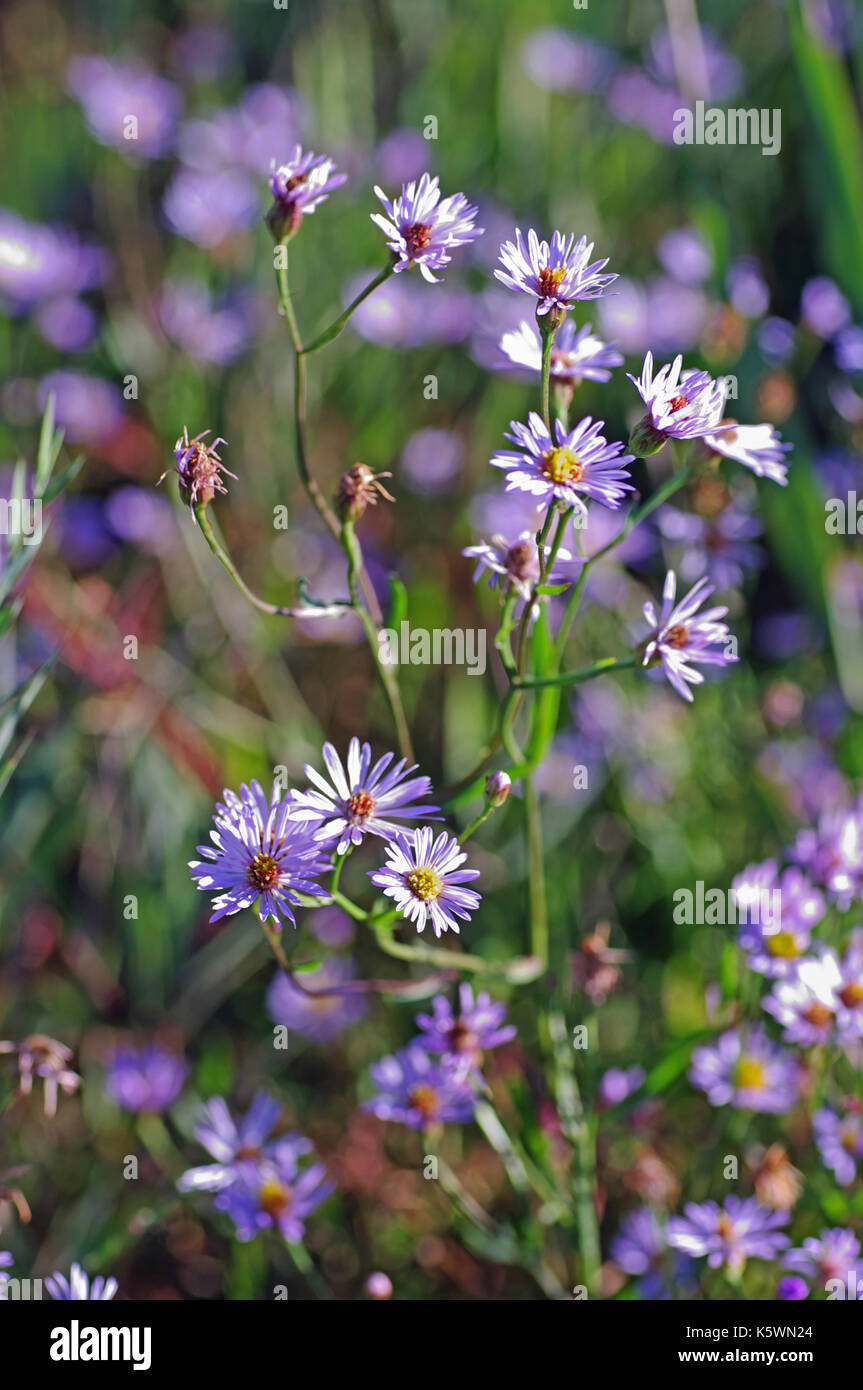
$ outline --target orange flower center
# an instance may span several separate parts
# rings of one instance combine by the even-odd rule
[[[538,276],[538,285],[541,297],[554,297],[558,292],[566,274],[566,267],[559,267],[553,270],[547,266],[541,269]]]
[[[806,1010],[804,1016],[807,1022],[818,1028],[827,1026],[833,1020],[833,1012],[825,1005],[821,1003],[815,1002]]]
[[[361,790],[352,794],[346,804],[348,818],[351,824],[358,824],[366,821],[373,812],[375,805],[375,800],[368,792]]]
[[[432,230],[430,224],[415,223],[402,230],[402,235],[407,247],[409,255],[413,259],[426,248],[430,240]]]
[[[408,1100],[411,1107],[419,1112],[424,1120],[431,1120],[436,1114],[438,1110],[438,1097],[434,1088],[426,1084],[421,1084],[412,1088],[408,1095]]]
[[[685,647],[688,639],[688,631],[685,625],[681,624],[675,624],[668,630],[663,639],[664,643],[674,649],[681,649]]]

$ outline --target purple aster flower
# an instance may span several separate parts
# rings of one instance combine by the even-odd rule
[[[827,911],[823,896],[800,870],[792,866],[779,873],[776,859],[750,865],[731,882],[741,924],[739,944],[748,954],[750,968],[770,978],[794,977],[800,959],[808,948],[811,931]]]
[[[273,159],[269,186],[275,202],[268,216],[268,224],[277,239],[295,234],[304,215],[313,213],[332,191],[346,181],[347,175],[336,173],[334,161],[326,156],[316,156],[310,151],[304,154],[301,146],[297,143],[287,163],[277,165]]]
[[[855,1262],[860,1254],[860,1242],[851,1228],[827,1228],[821,1230],[819,1238],[811,1237],[804,1239],[802,1246],[787,1251],[783,1258],[783,1264],[788,1268],[820,1281],[824,1284],[833,1279],[847,1281],[852,1271],[856,1274]]]
[[[699,284],[709,276],[713,268],[713,255],[703,235],[694,227],[682,227],[670,231],[663,236],[657,246],[657,255],[663,267],[673,278],[688,284]]]
[[[250,315],[242,301],[232,299],[214,300],[206,286],[191,280],[177,280],[166,285],[159,296],[158,307],[159,320],[167,335],[194,359],[223,366],[234,360],[244,349],[250,337]]]
[[[839,330],[847,325],[850,320],[851,314],[849,303],[833,281],[826,277],[814,277],[804,286],[801,296],[801,318],[813,332],[823,339],[830,339]]]
[[[416,924],[418,932],[422,932],[429,918],[436,937],[449,929],[458,934],[460,929],[455,919],[468,920],[481,901],[480,894],[461,885],[479,877],[479,870],[459,868],[468,859],[456,839],[443,832],[433,841],[432,827],[421,827],[406,835],[399,836],[386,845],[387,863],[380,869],[369,872],[369,876],[395,903],[400,914]]]
[[[609,380],[612,368],[622,365],[624,359],[613,343],[607,344],[593,333],[589,322],[577,329],[572,320],[567,320],[560,327],[555,336],[550,357],[550,380],[558,384],[577,384],[582,380],[605,382]],[[504,333],[500,341],[500,350],[512,364],[540,374],[542,363],[542,346],[540,337],[534,325],[527,321],[522,321],[518,330]]]
[[[538,412],[530,412],[527,424],[512,420],[511,431],[504,436],[519,447],[514,451],[499,451],[491,457],[491,465],[507,471],[506,489],[527,492],[537,499],[537,510],[543,510],[555,500],[575,509],[576,517],[586,518],[588,513],[584,498],[595,500],[610,508],[618,508],[627,491],[635,491],[623,466],[632,461],[634,455],[621,453],[624,447],[620,442],[609,444],[602,434],[604,422],[585,417],[569,432],[559,419],[555,419],[553,437]]]
[[[620,1104],[639,1089],[645,1078],[645,1070],[638,1065],[627,1069],[611,1068],[604,1073],[600,1081],[598,1093],[600,1103],[604,1106],[612,1106]]]
[[[741,256],[732,261],[725,279],[726,288],[733,308],[740,314],[749,319],[758,319],[767,312],[770,302],[770,292],[758,261],[749,256]]]
[[[354,964],[348,956],[330,956],[314,969],[304,972],[296,981],[282,971],[274,977],[267,996],[268,1011],[275,1022],[285,1026],[318,1043],[327,1043],[362,1019],[368,1010],[365,996],[359,991],[349,987],[355,976]]]
[[[393,1120],[419,1130],[435,1124],[451,1122],[460,1123],[471,1120],[477,1102],[470,1080],[466,1073],[431,1058],[419,1042],[414,1042],[396,1054],[386,1057],[370,1067],[370,1074],[378,1093],[360,1107],[383,1120]]]
[[[385,210],[386,216],[379,213],[371,214],[371,219],[384,233],[397,262],[394,268],[397,273],[418,263],[423,278],[432,284],[440,281],[431,271],[443,269],[451,260],[449,250],[471,242],[482,234],[483,229],[474,226],[478,208],[469,204],[464,194],[459,193],[440,200],[439,179],[426,173],[418,180],[404,185],[400,196],[392,203],[377,185],[374,190]]]
[[[834,994],[837,981],[831,960],[816,958],[801,961],[792,977],[775,982],[771,993],[762,1000],[763,1008],[772,1015],[782,1027],[785,1041],[805,1047],[827,1044],[832,1039],[836,1020]]]
[[[259,202],[254,181],[243,171],[229,168],[206,170],[179,168],[166,190],[163,201],[164,218],[172,231],[203,248],[216,247],[254,222],[259,213]]]
[[[858,1109],[848,1106],[841,1115],[825,1107],[814,1112],[812,1118],[813,1131],[822,1161],[826,1167],[832,1170],[841,1185],[848,1185],[855,1181],[858,1163],[863,1161],[863,1117]]]
[[[704,439],[705,446],[716,453],[743,464],[759,477],[764,477],[783,486],[787,484],[787,464],[784,456],[791,449],[791,445],[782,442],[772,425],[768,424],[742,426],[725,418],[720,432],[705,434]]]
[[[69,296],[61,296],[43,302],[34,313],[34,323],[41,337],[61,352],[72,353],[84,351],[93,342],[98,330],[98,319],[92,308],[82,300]]]
[[[836,336],[833,344],[833,348],[837,364],[841,370],[850,374],[855,374],[863,371],[863,328],[855,325],[841,330]]]
[[[124,1108],[136,1112],[158,1113],[166,1109],[181,1090],[189,1070],[184,1060],[173,1053],[156,1046],[146,1046],[138,1049],[122,1046],[114,1050],[109,1060],[105,1087],[115,1101]]]
[[[56,1301],[108,1301],[114,1298],[118,1288],[117,1280],[112,1277],[97,1276],[91,1281],[78,1263],[72,1263],[69,1278],[58,1272],[45,1279],[45,1284],[52,1299]]]
[[[430,428],[414,432],[406,442],[400,460],[400,477],[404,477],[413,490],[424,495],[437,496],[449,492],[458,476],[464,453],[464,444],[460,436],[449,430]]]
[[[286,1241],[295,1244],[302,1240],[306,1217],[336,1189],[327,1179],[324,1164],[314,1163],[301,1167],[298,1159],[312,1148],[301,1135],[295,1134],[273,1142],[268,1157],[239,1162],[237,1179],[214,1199],[214,1207],[230,1216],[236,1227],[237,1236],[240,1241],[252,1240],[262,1229],[276,1228]]]
[[[669,1247],[666,1230],[656,1213],[649,1208],[644,1207],[628,1214],[621,1223],[620,1232],[611,1240],[610,1251],[612,1260],[626,1273],[637,1277],[638,1292],[643,1299],[653,1301],[668,1300],[670,1286],[678,1287],[689,1282],[694,1265],[689,1256],[673,1252],[669,1261]]]
[[[108,267],[108,259],[105,253],[93,245],[81,242],[73,232],[28,221],[5,209],[0,209],[0,293],[17,312],[48,300],[55,301],[65,296],[75,295],[94,288],[104,280]]]
[[[173,141],[181,105],[179,91],[173,84],[144,69],[110,61],[101,56],[75,59],[69,66],[67,80],[69,89],[82,105],[89,130],[99,143],[150,158],[164,154]]]
[[[859,797],[850,807],[826,813],[821,817],[817,828],[801,831],[789,852],[789,857],[807,871],[815,881],[823,885],[829,899],[844,911],[854,899],[863,897],[863,797]]]
[[[211,430],[205,430],[193,439],[189,440],[188,431],[184,426],[183,435],[175,442],[174,453],[182,499],[187,501],[196,526],[195,505],[206,505],[211,502],[216,492],[227,495],[227,491],[222,482],[221,473],[235,479],[235,475],[227,469],[217,451],[219,445],[227,445],[227,441],[220,437],[207,444],[203,442]],[[159,478],[156,485],[160,484],[171,470],[167,469]]]
[[[608,50],[590,40],[578,38],[564,28],[541,28],[530,34],[522,46],[521,60],[527,74],[535,84],[545,90],[558,91],[582,91],[595,89],[612,66],[613,60]]]
[[[351,845],[360,845],[367,834],[393,839],[404,830],[396,821],[403,819],[439,819],[437,805],[415,805],[418,798],[428,795],[431,789],[430,778],[423,776],[403,780],[417,768],[403,759],[390,768],[394,754],[386,753],[372,766],[370,745],[352,737],[345,768],[333,745],[328,742],[323,745],[323,759],[330,777],[330,783],[308,764],[303,768],[314,789],[290,793],[290,813],[293,820],[306,823],[317,841],[330,841],[338,837],[337,852],[343,855]]]
[[[809,1293],[809,1289],[804,1280],[798,1276],[791,1276],[783,1277],[776,1286],[776,1298],[780,1301],[798,1301],[806,1299]]]
[[[863,928],[853,932],[848,947],[841,959],[835,951],[819,943],[817,959],[802,962],[798,968],[798,975],[829,990],[839,1036],[842,1041],[863,1036]]]
[[[737,1108],[770,1113],[787,1113],[795,1103],[798,1095],[798,1075],[794,1057],[767,1037],[759,1026],[748,1029],[733,1029],[721,1035],[715,1044],[694,1048],[689,1078],[692,1084],[705,1092],[711,1105],[718,1106],[731,1104]]]
[[[627,373],[648,409],[648,413],[632,432],[631,446],[642,455],[657,452],[668,438],[690,440],[713,434],[720,426],[725,403],[726,387],[723,382],[713,380],[707,372],[692,369],[682,370],[683,359],[680,355],[654,373],[653,352],[647,351],[639,378]]]
[[[612,273],[601,274],[608,262],[608,258],[589,263],[595,245],[582,236],[576,241],[573,233],[567,238],[558,231],[554,232],[550,243],[540,240],[533,229],[529,230],[527,243],[517,227],[515,242],[506,241],[500,247],[500,259],[504,268],[495,270],[495,277],[507,287],[534,297],[537,301],[537,316],[545,315],[553,308],[565,311],[573,302],[599,298],[618,277]]]
[[[712,1200],[700,1204],[688,1203],[684,1209],[684,1216],[669,1218],[668,1241],[671,1246],[693,1256],[707,1256],[708,1265],[713,1268],[726,1265],[733,1270],[741,1270],[747,1258],[774,1259],[789,1243],[788,1238],[776,1229],[788,1222],[788,1212],[770,1210],[753,1197],[745,1199],[730,1194],[722,1207]]]
[[[676,573],[669,569],[664,583],[662,608],[658,614],[652,601],[645,603],[643,611],[651,631],[644,644],[643,666],[661,664],[668,681],[681,697],[690,702],[694,699],[688,685],[702,684],[705,676],[690,663],[712,664],[722,666],[739,660],[730,649],[733,640],[727,626],[719,621],[728,611],[726,606],[717,606],[698,615],[698,609],[714,589],[705,578],[699,580],[684,598],[676,602]]]
[[[311,829],[291,818],[291,803],[282,799],[281,787],[276,781],[269,803],[258,781],[253,781],[250,787],[243,783],[239,796],[226,788],[224,804],[218,802],[211,836],[214,846],[197,846],[205,860],[188,863],[200,891],[215,892],[211,922],[257,904],[257,911],[262,924],[270,919],[281,929],[281,911],[296,928],[292,907],[300,905],[299,893],[323,898],[328,895],[314,879],[330,868]]]
[[[718,589],[736,588],[742,583],[745,572],[758,569],[764,562],[763,551],[752,542],[763,533],[761,524],[747,509],[733,501],[714,516],[697,515],[666,504],[658,513],[656,525],[664,539],[674,543],[681,553],[677,570],[684,581],[691,582],[699,576],[707,577]]]
[[[125,410],[122,394],[112,383],[72,369],[59,369],[42,378],[39,389],[39,402],[42,409],[50,395],[55,395],[55,415],[57,427],[63,429],[68,441],[96,448],[106,445],[120,430],[123,424]]]
[[[187,1170],[177,1182],[178,1190],[185,1192],[193,1191],[222,1192],[242,1176],[242,1163],[273,1157],[275,1141],[266,1142],[279,1116],[281,1106],[262,1091],[254,1097],[246,1115],[238,1121],[234,1120],[224,1099],[216,1096],[205,1104],[194,1132],[197,1140],[217,1162]],[[308,1141],[303,1141],[297,1151],[306,1152],[312,1148]]]
[[[524,601],[529,600],[534,586],[540,578],[539,553],[534,533],[525,529],[513,544],[509,544],[502,536],[495,536],[491,542],[483,542],[463,549],[462,554],[477,561],[473,577],[475,583],[486,568],[490,571],[489,587],[499,587],[504,595],[512,587]],[[554,584],[571,582],[571,572],[555,569],[546,575],[546,582]],[[557,553],[557,562],[573,562],[572,553],[560,546]],[[551,546],[545,545],[546,558],[550,554]],[[584,561],[578,560],[574,564],[579,567]]]
[[[492,1000],[488,993],[480,991],[475,1000],[470,984],[464,983],[459,985],[458,1009],[455,1013],[449,1001],[443,994],[432,999],[432,1014],[417,1014],[416,1021],[423,1035],[418,1041],[431,1052],[444,1054],[452,1060],[477,1069],[481,1065],[483,1052],[510,1041],[517,1035],[514,1025],[504,1025],[506,1005]]]

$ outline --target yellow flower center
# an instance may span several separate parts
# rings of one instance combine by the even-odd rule
[[[420,1084],[411,1089],[408,1095],[408,1099],[410,1106],[418,1111],[424,1120],[430,1120],[436,1115],[438,1108],[438,1099],[436,1091],[430,1085]]]
[[[562,447],[549,450],[543,455],[542,470],[546,477],[556,484],[561,484],[580,481],[584,473],[584,465],[570,449]]]
[[[800,955],[800,950],[796,943],[792,934],[787,932],[780,932],[767,937],[766,942],[768,954],[777,958],[792,959]]]
[[[538,286],[542,297],[553,297],[557,293],[566,274],[566,267],[559,267],[553,270],[547,266],[541,269],[538,276]]]
[[[838,992],[839,997],[847,1009],[857,1009],[863,1006],[863,984],[853,982],[846,985]]]
[[[755,1059],[743,1057],[738,1063],[734,1075],[734,1082],[737,1087],[743,1089],[757,1088],[764,1085],[766,1078],[764,1069],[761,1063]]]
[[[248,879],[252,885],[262,891],[272,888],[278,883],[280,874],[279,864],[273,857],[263,852],[259,852],[248,866]]]
[[[258,1197],[260,1208],[273,1217],[277,1217],[283,1214],[290,1204],[290,1194],[287,1188],[276,1179],[267,1179],[262,1184],[259,1190]]]
[[[819,1002],[815,1002],[806,1010],[804,1016],[807,1022],[818,1028],[827,1026],[833,1020],[833,1013],[827,1006]]]
[[[432,869],[425,867],[418,867],[409,872],[406,877],[406,884],[414,896],[424,901],[440,896],[443,886],[439,877]]]

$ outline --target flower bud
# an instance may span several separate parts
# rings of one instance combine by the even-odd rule
[[[511,790],[511,779],[505,771],[499,770],[492,773],[487,777],[485,785],[485,797],[492,808],[500,807],[506,800]]]
[[[645,415],[633,428],[629,438],[629,447],[637,457],[645,458],[658,452],[665,445],[667,437],[665,433],[656,429],[653,424],[649,413]]]

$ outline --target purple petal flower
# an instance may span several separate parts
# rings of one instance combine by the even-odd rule
[[[763,551],[752,541],[763,533],[761,523],[740,503],[733,501],[714,516],[697,515],[666,504],[657,515],[656,525],[664,539],[673,543],[681,555],[676,569],[684,581],[691,582],[699,576],[707,577],[718,589],[736,588],[743,582],[744,572],[759,569],[764,562]]]
[[[860,1254],[860,1243],[852,1229],[846,1228],[822,1229],[818,1238],[811,1237],[804,1239],[802,1246],[787,1251],[783,1259],[784,1266],[825,1284],[832,1279],[847,1280],[852,1271]]]
[[[779,1301],[798,1301],[806,1299],[809,1293],[809,1289],[804,1280],[796,1275],[783,1277],[777,1285],[776,1296]]]
[[[238,1179],[215,1198],[213,1206],[234,1220],[238,1240],[252,1240],[262,1229],[275,1228],[286,1241],[296,1245],[303,1239],[306,1217],[336,1189],[327,1178],[323,1163],[313,1163],[301,1168],[298,1159],[311,1147],[300,1135],[291,1135],[274,1142],[268,1157],[242,1161],[238,1166]]]
[[[518,446],[515,451],[499,451],[491,457],[491,465],[507,471],[506,489],[527,492],[537,499],[537,511],[545,509],[555,500],[575,509],[575,515],[583,520],[589,515],[584,498],[594,500],[610,508],[618,508],[627,491],[635,491],[623,466],[632,461],[634,455],[621,453],[625,445],[619,442],[609,444],[601,432],[605,427],[603,421],[585,417],[569,432],[559,419],[555,419],[553,437],[538,412],[530,412],[527,425],[514,420],[505,437]]]
[[[479,1068],[483,1052],[510,1041],[517,1035],[514,1025],[504,1025],[506,1005],[492,1000],[488,993],[480,991],[475,1000],[470,984],[462,983],[459,987],[458,1011],[454,1012],[449,1000],[440,994],[432,1000],[432,1014],[417,1014],[416,1021],[423,1036],[418,1040],[425,1048],[434,1053],[441,1053],[458,1063],[466,1063],[468,1067]]]
[[[620,1104],[636,1091],[644,1081],[646,1073],[642,1067],[634,1066],[628,1069],[612,1068],[608,1069],[601,1078],[598,1093],[600,1102],[606,1107]]]
[[[0,209],[0,294],[9,300],[15,310],[19,311],[44,301],[81,293],[102,284],[108,269],[108,259],[105,253],[93,245],[81,242],[72,231],[30,222],[5,209]]]
[[[195,1191],[220,1192],[236,1181],[242,1173],[241,1163],[273,1156],[275,1141],[266,1142],[279,1116],[281,1106],[262,1091],[255,1095],[246,1115],[238,1121],[234,1120],[223,1097],[214,1097],[203,1107],[200,1120],[195,1129],[195,1137],[217,1162],[190,1169],[178,1179],[177,1188],[182,1192]],[[312,1147],[305,1139],[298,1147],[298,1152],[308,1152]]]
[[[122,1108],[135,1112],[158,1113],[167,1108],[182,1088],[189,1069],[183,1059],[159,1047],[150,1046],[142,1048],[118,1047],[109,1058],[105,1089]]]
[[[649,410],[644,422],[659,440],[653,451],[667,438],[690,440],[712,434],[720,425],[725,404],[726,388],[724,383],[712,379],[707,372],[694,369],[683,370],[683,359],[680,355],[654,373],[653,352],[647,351],[639,378],[627,373]]]
[[[574,233],[567,238],[558,231],[554,232],[550,243],[540,240],[533,229],[529,229],[527,243],[517,227],[515,242],[505,241],[500,248],[500,259],[504,268],[495,270],[495,276],[503,285],[537,299],[537,315],[543,316],[554,307],[564,310],[578,300],[600,298],[617,278],[617,274],[601,273],[608,262],[608,258],[589,263],[594,247],[583,235],[576,241]]]
[[[511,586],[525,601],[529,600],[533,587],[540,578],[539,554],[534,532],[525,529],[511,545],[502,536],[495,536],[492,541],[466,547],[462,554],[477,561],[473,577],[475,583],[486,568],[490,571],[489,587],[499,586],[505,595]],[[546,574],[546,582],[554,584],[571,582],[573,567],[579,568],[583,561],[575,558],[563,547],[559,547],[556,561],[565,565],[564,569],[556,568]],[[551,551],[551,546],[547,545],[543,548],[547,557]]]
[[[397,262],[395,269],[397,273],[418,264],[423,278],[431,283],[438,283],[438,278],[431,271],[443,269],[450,261],[449,250],[473,241],[482,234],[483,229],[473,226],[478,210],[469,203],[462,192],[440,200],[439,179],[426,173],[418,180],[404,185],[400,196],[391,202],[377,185],[374,190],[385,210],[386,216],[379,213],[371,214],[371,219],[384,233]]]
[[[226,789],[225,804],[218,803],[211,837],[214,846],[197,846],[205,861],[190,861],[189,867],[200,891],[215,892],[211,922],[256,904],[261,923],[271,920],[281,928],[281,911],[296,928],[293,907],[300,904],[299,894],[323,897],[328,895],[314,879],[331,867],[322,854],[312,829],[292,819],[290,801],[282,800],[281,787],[276,781],[269,803],[257,780],[249,786],[243,784],[240,795]]]
[[[841,1115],[825,1107],[814,1112],[812,1118],[813,1131],[822,1161],[826,1167],[832,1170],[841,1185],[849,1185],[856,1180],[858,1162],[863,1162],[863,1117],[858,1109],[847,1107]]]
[[[817,828],[801,831],[789,852],[789,857],[806,870],[813,879],[823,886],[830,901],[844,911],[854,899],[863,897],[863,797],[859,797],[851,806],[840,811],[831,811],[821,817]]]
[[[613,344],[606,344],[592,332],[590,322],[577,329],[573,320],[566,320],[556,333],[550,356],[550,379],[555,383],[578,383],[582,380],[605,382],[609,380],[612,368],[621,365],[624,359]],[[504,333],[500,341],[500,350],[513,364],[538,374],[542,364],[542,346],[540,337],[534,325],[527,321],[522,321],[518,330]]]
[[[70,65],[67,80],[69,89],[82,105],[90,133],[102,144],[149,159],[164,154],[172,144],[181,107],[179,90],[173,84],[144,69],[110,61],[99,56],[75,59]]]
[[[459,1123],[471,1120],[477,1101],[466,1073],[431,1058],[417,1041],[396,1054],[385,1057],[369,1069],[378,1094],[360,1107],[383,1120],[393,1120],[419,1130],[434,1124],[452,1122]]]
[[[789,1244],[788,1238],[776,1229],[788,1222],[788,1212],[770,1210],[753,1197],[745,1199],[730,1194],[722,1207],[712,1200],[700,1204],[690,1203],[684,1209],[684,1216],[670,1218],[668,1225],[668,1239],[671,1246],[693,1256],[707,1256],[709,1266],[713,1268],[725,1265],[738,1272],[750,1257],[772,1260]]]
[[[770,978],[794,977],[799,962],[808,948],[811,930],[824,916],[826,905],[822,894],[798,868],[792,866],[779,873],[776,859],[750,865],[731,882],[740,917],[739,945],[748,953],[748,967]],[[778,914],[763,910],[778,900]]]
[[[661,663],[669,683],[687,702],[694,700],[688,685],[702,684],[705,676],[690,663],[725,665],[739,660],[730,650],[732,639],[727,626],[719,621],[728,611],[726,606],[714,607],[698,615],[698,609],[714,589],[705,579],[701,579],[684,598],[676,602],[676,574],[669,570],[664,583],[662,608],[658,614],[652,601],[645,603],[643,612],[651,630],[644,647],[643,665]]]
[[[330,778],[329,782],[308,764],[304,770],[314,788],[304,792],[292,791],[289,798],[291,819],[304,823],[317,841],[331,841],[338,838],[337,853],[344,854],[350,846],[360,845],[367,834],[393,839],[405,829],[396,822],[403,819],[439,819],[437,805],[415,805],[418,798],[425,797],[431,790],[430,778],[423,776],[407,779],[417,765],[407,766],[404,758],[390,768],[394,754],[386,753],[371,767],[371,747],[354,737],[350,740],[346,768],[342,763],[333,745],[328,742],[323,745],[323,758]]]
[[[354,980],[355,970],[352,960],[345,956],[332,956],[325,959],[316,969],[303,972],[297,982],[282,971],[274,977],[267,996],[268,1011],[276,1023],[283,1025],[316,1042],[327,1043],[365,1016],[367,1009],[366,997],[359,990],[339,989]]]
[[[770,424],[744,426],[725,420],[720,432],[704,434],[704,443],[710,449],[749,468],[757,476],[766,478],[783,486],[787,484],[787,464],[784,457],[792,446],[783,442]]]
[[[838,331],[849,323],[851,315],[850,307],[847,300],[833,281],[826,277],[814,277],[804,286],[801,297],[801,317],[808,327],[821,338],[830,339]]]
[[[832,1040],[836,1021],[834,995],[838,980],[838,963],[835,969],[833,960],[816,958],[802,960],[791,978],[776,981],[770,994],[762,1000],[763,1008],[775,1018],[782,1028],[784,1040],[805,1047],[827,1044]]]
[[[255,185],[250,176],[242,171],[228,168],[209,171],[180,168],[174,176],[164,195],[163,210],[166,222],[174,232],[204,248],[212,248],[247,228],[259,216],[259,202]]]
[[[737,1028],[724,1033],[715,1044],[694,1048],[689,1078],[692,1084],[705,1092],[710,1103],[715,1106],[731,1104],[737,1108],[772,1113],[787,1113],[797,1101],[799,1086],[797,1069],[793,1055],[771,1041],[758,1026],[749,1029]]]
[[[57,1272],[45,1279],[45,1284],[52,1299],[56,1301],[108,1301],[114,1298],[118,1288],[117,1280],[112,1277],[97,1276],[91,1281],[78,1263],[73,1263],[69,1277]]]
[[[310,151],[304,154],[301,146],[297,144],[287,162],[279,165],[273,159],[269,185],[275,202],[269,217],[271,226],[278,236],[294,233],[304,215],[313,213],[332,191],[346,181],[347,175],[336,173],[334,161],[326,156],[316,156]]]
[[[401,835],[386,845],[387,864],[376,871],[370,871],[369,876],[395,904],[400,914],[416,924],[419,933],[430,919],[436,937],[448,930],[460,932],[456,918],[468,920],[481,901],[480,894],[461,885],[479,877],[479,871],[460,867],[467,859],[456,838],[442,833],[433,841],[432,827],[421,827],[406,835]]]
[[[619,1233],[612,1239],[610,1247],[611,1258],[625,1273],[636,1276],[638,1292],[643,1299],[653,1301],[669,1299],[671,1288],[678,1289],[690,1281],[694,1265],[689,1256],[675,1253],[668,1259],[669,1246],[666,1229],[655,1212],[644,1206],[628,1214],[622,1222]]]

